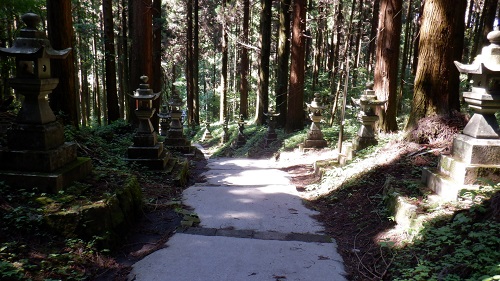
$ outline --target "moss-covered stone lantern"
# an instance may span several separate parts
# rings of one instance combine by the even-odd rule
[[[58,78],[51,77],[51,59],[65,59],[72,49],[54,50],[44,32],[37,29],[40,19],[38,15],[29,12],[21,17],[26,25],[15,40],[11,48],[0,48],[0,55],[15,57],[16,67],[16,77],[9,79],[9,85],[19,94],[24,96],[21,109],[18,114],[15,122],[7,133],[7,148],[0,149],[0,179],[16,186],[29,187],[35,187],[44,192],[55,192],[65,187],[73,181],[85,177],[91,170],[91,163],[89,158],[78,158],[76,144],[65,142],[63,125],[58,121],[49,105],[47,97],[59,82]]]

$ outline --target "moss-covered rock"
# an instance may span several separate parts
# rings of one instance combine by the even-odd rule
[[[113,194],[103,194],[103,198],[97,201],[89,202],[84,204],[80,201],[75,200],[63,208],[55,210],[49,206],[59,203],[50,200],[40,199],[40,204],[44,205],[45,221],[50,228],[68,237],[79,237],[85,239],[93,239],[98,238],[99,246],[103,248],[115,248],[123,238],[128,229],[142,213],[142,194],[140,186],[136,178],[132,177],[122,186],[117,188]]]

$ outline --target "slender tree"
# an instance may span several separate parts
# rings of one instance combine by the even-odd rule
[[[276,109],[280,114],[277,118],[277,124],[280,128],[285,126],[287,111],[288,82],[289,80],[288,74],[289,70],[290,44],[290,11],[291,0],[280,0],[278,38],[277,58],[276,79]]]
[[[287,117],[285,127],[285,132],[291,132],[302,129],[304,125],[304,89],[305,67],[305,43],[306,39],[304,35],[306,27],[306,0],[295,0],[293,4],[292,36],[291,51],[291,60],[289,84],[289,88]]]
[[[193,59],[193,9],[192,0],[187,0],[187,9],[186,14],[187,18],[186,39],[186,46],[185,50],[186,54],[186,74],[187,106],[187,110],[188,124],[192,124],[194,121],[194,93],[193,74],[194,70]]]
[[[409,119],[406,129],[411,131],[416,125],[418,120],[426,116],[447,114],[454,110],[459,110],[459,73],[453,63],[455,60],[460,61],[463,47],[464,21],[466,6],[466,0],[426,0],[423,11],[423,19],[420,31],[419,60],[415,79],[413,100]]]
[[[393,132],[398,130],[396,121],[397,107],[397,77],[400,39],[401,33],[401,18],[402,0],[381,0],[380,5],[380,11],[378,28],[379,32],[377,38],[376,60],[374,80],[374,89],[378,99],[387,101],[385,108],[378,108],[377,112],[379,116],[379,127],[386,132]]]
[[[248,83],[249,61],[248,47],[249,43],[248,41],[249,35],[250,8],[250,0],[243,0],[243,35],[242,40],[245,45],[241,48],[240,61],[240,113],[246,120],[248,117],[248,96],[249,88]]]
[[[77,77],[75,69],[75,61],[74,52],[70,52],[67,58],[63,60],[52,60],[52,76],[59,79],[59,85],[53,91],[50,96],[50,106],[55,113],[63,112],[65,117],[65,123],[78,127],[79,123],[77,104],[77,92],[75,86]],[[74,48],[73,27],[73,23],[71,9],[71,1],[63,0],[47,0],[47,11],[48,37],[54,49],[59,49]]]
[[[265,123],[265,117],[263,113],[268,111],[269,103],[269,66],[271,46],[271,22],[272,0],[261,0],[260,29],[260,60],[259,69],[258,90],[258,94],[256,110],[256,124],[261,125]]]
[[[162,17],[161,0],[153,0],[152,13],[153,34],[152,43],[152,75],[151,88],[156,94],[162,90],[162,69],[161,65],[162,59]],[[156,132],[159,132],[159,118],[157,114],[153,114],[151,118],[152,125]],[[156,110],[158,113],[162,102],[161,95],[160,97],[153,101],[153,106]]]
[[[118,120],[120,117],[117,92],[116,67],[115,53],[114,34],[113,13],[112,0],[103,0],[102,6],[103,8],[104,30],[105,58],[105,67],[106,93],[108,117],[108,123]]]
[[[193,75],[193,99],[194,97],[193,104],[193,117],[195,124],[200,125],[200,99],[199,94],[200,96],[199,85],[199,0],[193,0],[194,4],[194,12],[193,10],[194,16],[194,23],[193,46],[193,56],[192,54],[193,67],[194,67],[192,75]]]
[[[227,98],[228,76],[228,42],[227,25],[226,12],[227,4],[227,0],[222,0],[222,38],[221,42],[222,54],[221,79],[221,85],[222,87],[220,97],[220,114],[219,118],[221,123],[223,122],[225,117],[227,117]]]

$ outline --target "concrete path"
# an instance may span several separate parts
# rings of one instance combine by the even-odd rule
[[[305,208],[294,186],[290,184],[287,173],[276,169],[275,161],[267,160],[231,159],[221,159],[209,160],[209,171],[205,173],[206,183],[193,185],[183,192],[185,204],[194,208],[201,220],[199,227],[190,228],[181,233],[177,233],[166,243],[166,247],[155,252],[134,264],[128,280],[147,281],[162,280],[185,281],[229,281],[250,280],[263,281],[290,280],[339,281],[346,280],[341,256],[337,252],[335,242],[323,234],[323,227],[311,217],[315,212]]]

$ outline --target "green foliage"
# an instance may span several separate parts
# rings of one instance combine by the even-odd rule
[[[500,246],[500,222],[493,220],[487,215],[489,206],[485,200],[500,190],[500,184],[474,191],[473,199],[477,203],[469,209],[464,209],[457,212],[452,216],[442,217],[427,223],[413,244],[408,245],[402,249],[394,250],[396,257],[390,270],[391,280],[445,280],[449,281],[456,280],[495,280],[500,273],[500,254],[498,250]],[[484,200],[478,200],[479,196]]]

